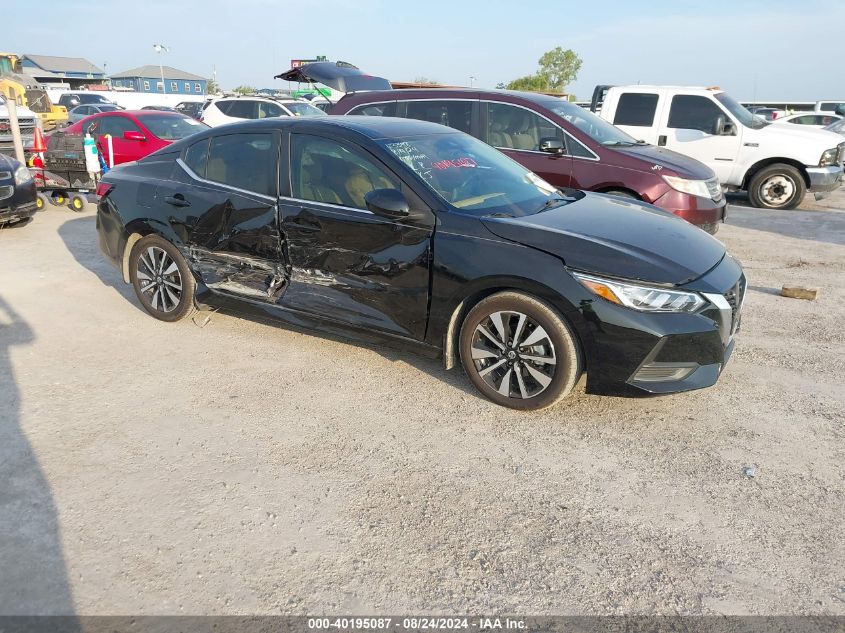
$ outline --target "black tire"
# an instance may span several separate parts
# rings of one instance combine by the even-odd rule
[[[60,192],[54,192],[49,199],[51,204],[54,206],[63,206],[67,201],[67,197],[64,193]]]
[[[581,352],[576,336],[566,321],[550,306],[537,298],[515,291],[503,291],[485,298],[470,310],[463,322],[459,338],[460,358],[465,371],[477,389],[490,400],[503,406],[524,410],[535,410],[550,406],[569,393],[577,382],[582,370]],[[491,333],[497,344],[486,334]]]
[[[641,200],[639,197],[631,192],[623,190],[609,190],[609,191],[602,192],[606,194],[634,200]]]
[[[69,205],[72,210],[76,212],[81,212],[85,209],[86,197],[76,194],[71,196],[70,200]]]
[[[802,202],[806,192],[806,184],[800,170],[788,164],[773,164],[758,171],[751,179],[748,189],[749,200],[754,207],[771,209],[788,210],[794,209]]]
[[[130,280],[144,309],[155,318],[168,322],[173,322],[183,319],[193,312],[196,283],[187,263],[174,245],[157,235],[148,235],[134,244],[129,259]]]

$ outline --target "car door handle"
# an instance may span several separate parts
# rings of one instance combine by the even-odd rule
[[[176,194],[173,196],[166,196],[163,200],[167,203],[177,207],[186,207],[191,206],[191,203],[184,198],[181,194]]]
[[[666,146],[667,142],[667,136],[665,135],[660,135],[658,138],[658,146]]]

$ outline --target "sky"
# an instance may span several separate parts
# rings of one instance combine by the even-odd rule
[[[424,77],[447,84],[493,88],[498,84],[534,72],[541,54],[558,46],[573,49],[584,61],[577,79],[567,91],[588,101],[596,84],[667,84],[719,86],[741,100],[815,100],[845,98],[845,3],[840,0],[606,0],[599,2],[560,0],[429,0],[411,3],[398,0],[320,0],[292,2],[277,0],[42,0],[42,10],[33,14],[27,4],[16,1],[0,35],[0,50],[17,53],[83,57],[111,73],[160,62],[152,46],[158,42],[170,48],[162,63],[209,78],[215,69],[218,83],[227,89],[240,85],[287,88],[287,83],[271,77],[289,68],[290,60],[325,55],[330,59],[350,62],[367,72],[400,82]]]

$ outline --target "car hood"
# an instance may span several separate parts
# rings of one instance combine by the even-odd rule
[[[644,166],[643,170],[651,170],[659,174],[665,173],[666,168],[670,170],[680,177],[695,180],[706,180],[715,177],[715,173],[711,168],[697,160],[669,149],[648,144],[632,146],[613,146],[607,147],[626,156],[644,161],[649,164]]]
[[[838,134],[827,130],[796,125],[779,125],[774,123],[753,131],[762,140],[770,139],[774,142],[788,142],[791,146],[798,145],[817,148],[820,157],[823,151],[837,146],[842,140]]]
[[[608,195],[581,192],[573,201],[537,214],[515,218],[487,217],[480,218],[486,228],[499,237],[548,252],[561,258],[567,266],[580,270],[609,276],[633,279],[656,283],[679,285],[695,280],[717,265],[725,255],[725,247],[710,235],[676,216],[652,206]]]
[[[387,79],[366,74],[352,64],[340,62],[316,62],[293,68],[274,77],[274,78],[303,83],[321,83],[331,88],[345,93],[372,90],[389,90],[393,87]]]

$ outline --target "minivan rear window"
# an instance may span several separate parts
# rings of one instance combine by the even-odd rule
[[[658,101],[658,95],[647,93],[635,93],[625,93],[620,96],[614,119],[614,125],[623,125],[649,127],[653,125]]]

